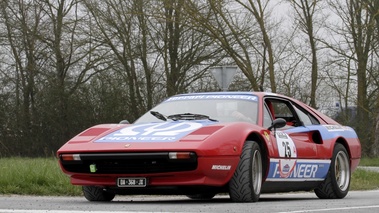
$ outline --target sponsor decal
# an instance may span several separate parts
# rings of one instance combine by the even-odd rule
[[[92,164],[89,166],[90,170],[91,173],[95,173],[97,170],[96,164]]]
[[[180,96],[168,98],[166,101],[173,101],[184,100],[209,99],[236,99],[243,100],[254,101],[254,102],[258,101],[258,97],[257,96],[247,95],[190,95],[188,96]]]
[[[205,123],[189,122],[167,122],[165,123],[153,123],[129,126],[109,134],[95,141],[96,142],[157,142],[155,141],[164,142],[171,142],[176,141],[192,132],[197,129],[201,128]]]
[[[276,134],[278,138],[283,139],[288,139],[289,137],[286,133],[282,132],[277,132]]]
[[[293,181],[316,180],[324,180],[328,172],[331,160],[315,160],[299,159],[297,160],[293,159],[289,160],[285,159],[270,159],[270,168],[267,180],[270,181]]]
[[[345,138],[357,138],[357,136],[355,132],[352,128],[346,126],[334,125],[309,125],[311,126],[303,127],[291,128],[284,130],[288,134],[301,132],[312,131],[319,131],[321,135],[323,140],[327,140],[342,136]]]
[[[231,165],[212,165],[212,170],[230,170],[231,169]]]
[[[342,131],[346,130],[343,126],[335,125],[324,125],[325,128],[329,131]]]
[[[270,141],[270,137],[268,132],[267,131],[263,131],[265,132],[263,133],[267,141]]]
[[[296,164],[296,160],[290,159],[291,160],[283,159],[281,160],[280,160],[277,168],[279,171],[280,177],[285,178],[289,177],[292,173],[295,168]],[[275,173],[277,173],[276,171]]]
[[[296,147],[293,141],[289,136],[289,135],[283,132],[277,131],[276,134],[276,139],[279,155],[280,157],[289,158],[296,158],[297,156],[297,152]]]

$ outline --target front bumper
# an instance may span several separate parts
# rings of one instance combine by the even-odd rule
[[[106,164],[100,165],[96,165],[96,172],[91,171],[91,165],[98,162],[89,161],[78,167],[74,170],[61,159],[60,160],[60,164],[63,171],[70,176],[72,185],[89,185],[107,187],[117,187],[117,178],[134,177],[143,177],[147,179],[147,187],[160,186],[223,186],[230,180],[238,164],[239,158],[238,156],[216,156],[202,157],[196,156],[196,159],[181,160],[177,161],[169,166],[165,167],[166,163],[158,163],[147,166],[143,169],[127,170],[125,166],[117,167],[113,165],[107,169]],[[78,168],[83,168],[83,171],[79,171]],[[140,164],[146,161],[142,161],[136,164]],[[116,161],[110,161],[115,164]],[[153,162],[150,158],[150,163]]]

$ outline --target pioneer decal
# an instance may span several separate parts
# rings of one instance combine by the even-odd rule
[[[315,180],[317,181],[324,180],[329,170],[331,160],[322,160],[292,159],[270,159],[270,168],[268,176],[266,181],[298,181]]]

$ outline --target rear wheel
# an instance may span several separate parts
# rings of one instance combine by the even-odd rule
[[[115,196],[115,194],[110,192],[105,191],[104,189],[99,187],[93,186],[83,186],[82,189],[84,196],[88,201],[112,201]]]
[[[232,178],[229,183],[229,194],[231,199],[236,202],[254,202],[258,201],[260,196],[262,183],[262,177],[263,171],[261,150],[258,143],[253,141],[246,141],[243,147],[242,153],[240,157],[240,161]]]
[[[345,148],[342,144],[337,143],[334,148],[332,161],[330,166],[329,171],[325,180],[321,185],[314,190],[317,196],[322,199],[327,199],[344,198],[347,194],[349,190],[351,175],[350,169],[349,156]]]

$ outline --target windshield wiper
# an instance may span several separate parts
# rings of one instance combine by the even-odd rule
[[[212,121],[217,122],[217,120],[213,119],[206,115],[199,114],[187,113],[183,113],[181,114],[176,114],[167,116],[168,119],[171,119],[175,121],[178,120],[208,120]]]
[[[156,111],[150,111],[151,114],[157,118],[164,121],[168,121],[167,120],[166,116],[165,116],[162,114]]]

